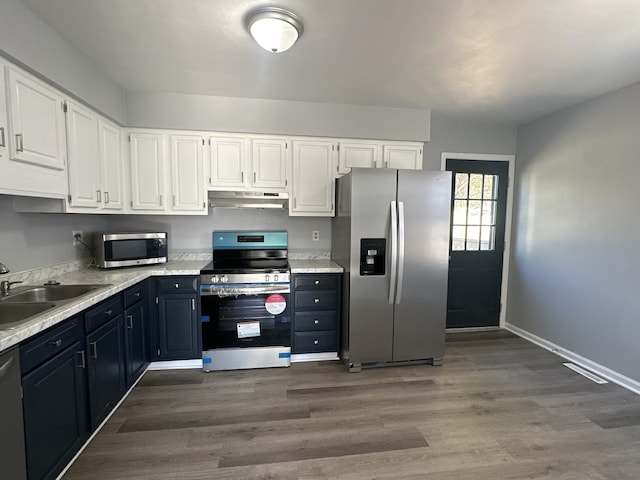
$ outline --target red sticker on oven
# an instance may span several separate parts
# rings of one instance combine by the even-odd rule
[[[265,307],[268,312],[273,315],[277,315],[282,313],[286,308],[286,299],[282,295],[276,294],[271,294],[265,301]]]

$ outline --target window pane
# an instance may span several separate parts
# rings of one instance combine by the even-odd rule
[[[465,199],[469,197],[467,197],[468,191],[468,174],[464,173],[457,173],[455,176],[455,198],[460,198]]]
[[[484,175],[483,199],[491,199],[495,200],[497,197],[497,189],[498,177],[495,175]]]
[[[467,200],[454,200],[453,225],[465,225],[467,222]]]
[[[496,206],[497,202],[495,201],[482,201],[482,225],[495,225]]]
[[[474,250],[479,250],[480,238],[480,226],[467,226],[467,236],[466,249],[467,251]]]
[[[480,250],[495,250],[495,227],[491,226],[481,226],[481,237]]]
[[[452,250],[457,251],[461,251],[465,250],[465,235],[466,227],[462,226],[454,226],[452,233]]]
[[[483,201],[477,200],[470,200],[468,208],[468,216],[467,225],[481,225],[482,205]]]
[[[474,199],[482,199],[483,175],[481,174],[471,174],[469,184],[469,198]]]

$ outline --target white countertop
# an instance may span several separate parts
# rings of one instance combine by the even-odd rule
[[[339,265],[329,259],[289,259],[289,262],[291,273],[341,273],[345,270]]]
[[[6,328],[0,328],[0,351],[7,349],[32,336],[56,324],[145,279],[152,276],[183,275],[199,275],[200,269],[207,264],[208,260],[195,261],[177,260],[163,264],[146,267],[138,267],[110,270],[100,270],[94,267],[61,274],[51,278],[63,284],[102,284],[106,286],[90,294],[84,295],[78,299],[48,310],[14,327]],[[35,281],[32,285],[38,285]]]

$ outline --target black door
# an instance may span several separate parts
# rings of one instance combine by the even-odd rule
[[[499,326],[499,322],[508,180],[508,161],[484,161],[448,159],[446,165],[447,170],[453,172],[453,180],[450,255],[447,312],[447,328]]]

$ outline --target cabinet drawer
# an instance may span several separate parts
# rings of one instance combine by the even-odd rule
[[[305,309],[328,310],[337,308],[338,298],[338,292],[329,290],[324,291],[320,290],[321,291],[295,291],[295,309]]]
[[[337,339],[336,330],[331,331],[311,332],[296,332],[294,335],[294,347],[295,353],[309,353],[333,351],[337,351]]]
[[[296,332],[307,331],[311,332],[316,331],[329,330],[333,330],[337,328],[337,315],[335,311],[321,311],[317,312],[297,312],[295,315],[295,320],[294,327]]]
[[[119,294],[101,303],[97,306],[86,311],[85,316],[85,325],[86,333],[89,333],[102,325],[115,316],[121,313],[123,309],[121,296]]]
[[[144,298],[145,294],[144,289],[146,283],[140,283],[128,289],[124,292],[124,308],[127,308]]]
[[[294,275],[294,289],[307,288],[314,288],[319,289],[336,288],[338,285],[339,275],[326,274],[298,274]]]
[[[159,292],[178,292],[182,293],[187,292],[196,292],[198,289],[197,281],[198,281],[197,277],[182,277],[177,276],[173,277],[158,278],[156,281],[156,290]]]
[[[23,374],[28,372],[64,350],[75,343],[83,340],[84,333],[81,324],[81,316],[77,316],[40,334],[26,342],[20,346],[20,358],[21,370]]]

